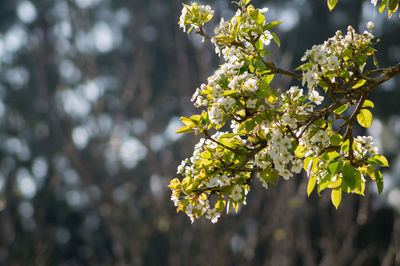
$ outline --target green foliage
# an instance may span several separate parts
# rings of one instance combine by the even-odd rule
[[[385,9],[385,7],[388,11],[388,17],[391,18],[392,14],[398,10],[400,0],[381,0],[381,2],[379,6],[379,12],[382,13]],[[330,11],[335,7],[338,1],[339,0],[327,0],[327,4]],[[373,3],[375,7],[378,2],[378,0],[371,0],[371,3]]]
[[[354,137],[352,131],[356,119],[360,125],[367,128],[371,126],[373,119],[371,111],[366,108],[374,108],[374,103],[366,97],[378,83],[373,71],[365,70],[368,61],[372,59],[377,68],[374,37],[369,31],[359,35],[350,25],[346,35],[339,31],[321,45],[314,45],[301,59],[304,63],[296,69],[301,73],[291,72],[277,68],[273,62],[265,60],[270,53],[267,49],[273,39],[278,47],[280,42],[276,34],[270,31],[281,22],[267,22],[266,9],[256,9],[246,0],[237,2],[238,9],[233,18],[227,21],[222,20],[215,30],[215,36],[209,36],[203,30],[203,25],[211,19],[213,12],[209,6],[185,5],[179,24],[184,28],[188,25],[197,29],[197,33],[214,43],[216,52],[226,60],[208,79],[207,84],[202,84],[195,92],[192,98],[196,107],[204,108],[200,114],[180,118],[184,125],[177,133],[195,132],[204,136],[194,148],[194,153],[178,167],[178,173],[183,176],[182,182],[176,178],[171,181],[172,199],[178,211],[184,211],[193,221],[203,215],[213,222],[217,221],[223,211],[238,210],[239,206],[246,204],[246,196],[255,177],[266,188],[279,182],[280,178],[287,180],[304,168],[308,178],[307,195],[316,189],[318,194],[330,188],[332,204],[339,208],[343,192],[364,195],[367,175],[377,184],[379,194],[383,188],[382,175],[376,167],[389,167],[386,158],[378,153],[371,137]],[[298,80],[304,88],[293,86],[285,91],[272,89],[271,82],[277,75],[286,75]],[[338,1],[328,1],[331,10]],[[381,72],[400,71],[395,68],[388,69]],[[342,125],[333,123],[340,120]],[[329,97],[331,101],[325,101],[325,97]],[[222,132],[222,128],[232,129]]]

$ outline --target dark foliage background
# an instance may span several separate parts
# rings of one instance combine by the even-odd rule
[[[347,194],[337,212],[330,203],[329,192],[306,198],[307,177],[299,176],[266,191],[256,183],[249,196],[248,205],[236,215],[223,216],[216,225],[200,219],[192,225],[186,215],[176,213],[166,186],[175,173],[180,160],[190,155],[197,136],[178,136],[173,133],[180,125],[177,117],[195,112],[189,99],[195,88],[211,74],[219,62],[211,46],[201,43],[199,38],[181,33],[177,24],[181,8],[179,0],[40,0],[30,1],[1,0],[0,8],[0,265],[400,265],[400,136],[399,77],[373,92],[375,122],[367,133],[358,128],[358,133],[373,135],[386,156],[390,159],[391,169],[384,171],[385,187],[383,195],[377,197],[375,188],[369,185],[365,198]],[[378,14],[369,1],[341,0],[333,12],[329,14],[325,1],[303,0],[271,0],[267,1],[253,1],[254,5],[270,7],[267,19],[285,21],[278,29],[282,48],[273,47],[274,59],[281,68],[295,68],[305,50],[333,35],[337,28],[345,31],[349,23],[363,32],[367,20],[373,20],[376,26],[375,32],[382,40],[378,47],[381,66],[393,65],[400,60],[400,19],[396,16],[390,20]],[[222,15],[226,18],[233,13],[230,0],[204,1],[217,9],[216,16]],[[276,79],[275,85],[286,89],[291,81],[286,79]]]

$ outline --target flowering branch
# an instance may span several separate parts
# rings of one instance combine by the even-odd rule
[[[248,191],[255,176],[265,188],[276,183],[280,177],[287,180],[304,168],[309,178],[308,195],[316,188],[319,193],[326,189],[331,189],[332,203],[338,208],[342,192],[364,195],[366,176],[370,177],[378,186],[378,191],[382,192],[383,180],[377,166],[388,167],[387,159],[380,154],[371,137],[353,137],[353,127],[355,122],[366,128],[372,125],[372,114],[370,110],[374,105],[368,98],[369,93],[377,86],[400,73],[400,64],[385,69],[379,68],[374,53],[374,36],[369,32],[358,34],[350,25],[345,36],[339,31],[330,39],[307,50],[301,60],[305,63],[296,69],[300,74],[279,68],[271,61],[267,61],[264,57],[270,54],[266,49],[272,40],[280,46],[279,38],[270,30],[281,23],[276,21],[267,22],[264,15],[268,9],[257,9],[249,4],[250,0],[239,0],[236,15],[230,20],[221,19],[219,26],[215,29],[215,36],[209,36],[203,30],[203,25],[211,19],[214,13],[209,6],[184,5],[179,25],[185,30],[189,24],[199,34],[213,43],[216,51],[225,61],[208,80],[197,89],[192,98],[195,106],[206,108],[201,114],[180,118],[185,125],[177,133],[192,132],[205,135],[195,147],[192,157],[183,160],[177,171],[183,176],[182,180],[176,178],[171,181],[172,198],[178,211],[183,211],[193,220],[204,215],[213,222],[217,221],[223,210],[237,209],[240,204],[245,204]],[[270,85],[273,78],[278,75],[288,76],[301,83],[307,92],[298,86],[293,86],[286,91],[276,90]],[[376,69],[364,70],[369,57],[373,57]],[[346,116],[345,110],[350,106],[354,106],[354,110]],[[338,128],[334,123],[338,119],[345,120]],[[325,97],[330,97],[330,104],[326,105]],[[210,129],[215,129],[216,133],[211,136]],[[371,31],[374,24],[368,23],[368,27]],[[229,126],[230,131],[221,132]],[[325,95],[319,94],[322,89]]]

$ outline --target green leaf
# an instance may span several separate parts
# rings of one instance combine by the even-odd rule
[[[353,50],[348,48],[346,49],[345,49],[342,55],[343,57],[347,57],[353,53]]]
[[[225,207],[226,202],[224,198],[223,197],[219,197],[216,203],[215,202],[215,207],[218,212],[222,212]]]
[[[262,60],[261,60],[258,59],[254,60],[253,64],[258,70],[263,71],[267,68],[266,67]]]
[[[334,134],[331,136],[330,137],[331,144],[335,146],[339,146],[342,142],[342,138],[343,139],[341,135],[334,133],[336,134]]]
[[[378,190],[378,194],[382,194],[381,193],[383,190],[383,180],[381,172],[377,169],[375,171],[375,177]]]
[[[280,47],[280,41],[276,34],[273,32],[271,32],[271,36],[272,35],[274,40],[276,44]]]
[[[344,79],[350,78],[350,75],[349,71],[345,70],[341,70],[340,74],[338,75],[342,78],[346,78]]]
[[[256,42],[255,45],[256,49],[260,51],[264,50],[263,49],[263,43],[260,37]]]
[[[268,23],[263,27],[263,31],[265,31],[277,26],[283,22],[280,21],[273,21]]]
[[[301,145],[298,145],[295,150],[294,152],[297,158],[303,158],[306,152],[307,151],[305,147]]]
[[[228,90],[223,92],[223,96],[231,96],[239,94],[238,93],[236,89],[232,90]]]
[[[274,74],[270,74],[272,75],[267,75],[267,76],[262,79],[269,84],[273,79],[274,78]]]
[[[329,161],[331,161],[336,158],[339,157],[340,154],[338,152],[334,151],[332,152],[330,152],[326,154],[328,158]]]
[[[339,206],[341,201],[342,191],[340,188],[336,188],[338,189],[333,189],[331,193],[331,200],[336,209],[338,209]]]
[[[294,70],[296,71],[300,71],[298,70],[306,69],[310,68],[310,67],[312,64],[310,61],[308,62],[303,64],[299,66]]]
[[[342,105],[336,109],[335,108],[334,113],[339,114],[343,113],[348,107],[348,105],[346,104],[344,104]]]
[[[379,12],[382,13],[385,8],[387,4],[388,0],[382,0],[382,1],[379,7]]]
[[[343,180],[344,185],[348,186],[352,191],[355,188],[357,171],[352,165],[345,165],[342,170]]]
[[[187,126],[184,126],[182,127],[175,132],[176,134],[181,133],[185,133],[194,131],[191,127]]]
[[[330,11],[334,8],[338,1],[339,0],[327,0],[327,4]]]
[[[361,109],[359,114],[357,116],[357,120],[359,124],[363,127],[368,128],[372,125],[373,117],[371,112],[367,109]]]
[[[318,193],[322,192],[324,190],[330,185],[331,181],[331,175],[325,175],[322,179],[320,178],[318,186]]]
[[[342,143],[341,147],[341,151],[342,153],[350,151],[349,150],[349,139],[348,139]],[[354,140],[352,145],[353,151],[355,148],[355,143]]]
[[[374,103],[373,102],[369,100],[365,100],[362,107],[364,108],[371,107],[369,108],[374,108]]]
[[[184,124],[189,127],[193,127],[197,125],[196,124],[193,120],[192,122],[192,119],[185,117],[181,116],[183,117],[180,117],[180,119],[182,122]]]
[[[365,79],[362,79],[356,83],[352,88],[358,88],[364,85],[366,81]]]
[[[356,62],[357,62],[359,66],[361,66],[367,61],[368,57],[366,54],[362,54],[364,55],[359,56],[356,58]]]
[[[356,184],[354,190],[352,192],[357,194],[362,195],[364,196],[365,186],[365,182],[361,179],[361,175],[358,174],[357,177]]]
[[[307,191],[308,197],[311,194],[316,184],[317,178],[318,177],[314,176],[310,178],[308,182]]]
[[[268,82],[269,77],[274,75],[269,75],[264,79],[260,79],[259,82],[259,89],[256,95],[260,97],[266,98],[272,103],[276,102],[278,97],[278,95],[276,91],[268,84],[267,80]],[[272,80],[272,77],[271,78]]]
[[[190,117],[191,120],[198,123],[200,121],[201,115],[197,114],[193,115]]]
[[[318,164],[319,158],[317,157],[308,157],[303,160],[303,166],[306,172],[307,172],[307,176],[310,177],[312,171]]]
[[[398,9],[399,1],[400,0],[389,0],[388,9],[393,12],[394,12]]]
[[[265,19],[264,15],[258,12],[257,17],[255,19],[256,24],[261,25],[262,25],[265,20]]]
[[[254,119],[249,119],[245,121],[245,129],[249,132],[253,130],[255,126],[255,122]]]
[[[169,185],[168,186],[169,188],[174,189],[179,189],[181,188],[181,184],[179,179],[177,178],[175,178],[171,180]]]
[[[385,156],[381,155],[374,155],[374,156],[368,159],[367,160],[368,163],[381,166],[384,167],[388,167],[389,165],[387,160]]]
[[[377,67],[375,68],[380,68],[379,65],[378,61],[374,53],[373,55],[373,59],[374,65]]]
[[[343,165],[343,161],[341,160],[337,161],[334,161],[329,163],[328,166],[328,172],[332,175],[333,175],[340,172],[342,169]]]
[[[192,181],[192,178],[188,176],[186,176],[182,181],[181,186],[183,190],[184,193],[187,194],[187,191],[186,190],[189,185]]]

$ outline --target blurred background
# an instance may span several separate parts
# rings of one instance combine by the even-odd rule
[[[365,197],[346,194],[338,211],[330,203],[330,193],[306,197],[307,177],[300,175],[267,191],[257,184],[252,189],[245,207],[235,215],[223,216],[216,225],[202,219],[192,224],[185,214],[176,214],[167,185],[176,175],[176,168],[180,161],[190,155],[198,137],[193,135],[174,135],[175,130],[180,127],[179,116],[197,113],[190,101],[192,93],[216,68],[221,61],[214,53],[213,47],[193,35],[187,36],[177,25],[181,8],[181,0],[1,0],[0,5],[0,265],[386,265],[400,265],[400,77],[386,83],[372,93],[371,98],[375,103],[373,126],[366,132],[358,127],[358,134],[371,134],[389,160],[391,167],[383,171],[385,186],[383,194],[378,196],[374,184],[368,183]],[[375,23],[374,33],[382,39],[377,56],[381,66],[385,67],[400,62],[400,20],[396,14],[388,21],[386,14],[381,16],[369,1],[341,0],[332,13],[328,12],[326,1],[304,0],[252,1],[259,7],[270,7],[266,19],[284,21],[277,29],[282,45],[279,49],[271,44],[276,64],[281,68],[294,69],[305,50],[333,35],[338,28],[345,32],[348,24],[363,32],[369,19]],[[233,6],[228,0],[202,1],[217,10],[210,26],[222,16],[228,19],[233,13]],[[275,79],[275,87],[288,88],[292,81],[287,79]]]

